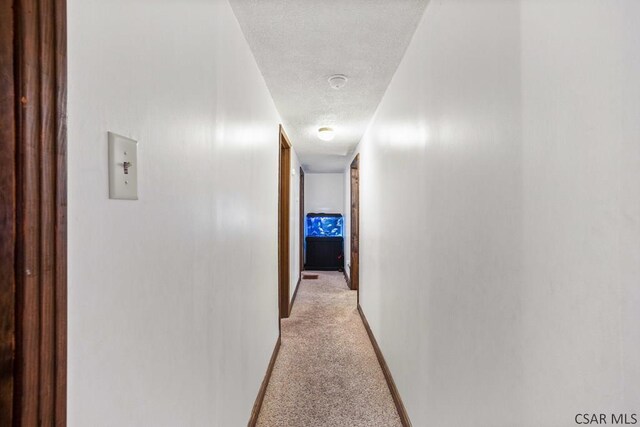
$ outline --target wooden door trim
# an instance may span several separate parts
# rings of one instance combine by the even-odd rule
[[[15,323],[15,280],[16,194],[15,190],[16,186],[15,166],[16,156],[16,133],[14,73],[14,12],[10,0],[0,3],[0,83],[0,161],[0,426],[12,426],[13,422]]]
[[[304,200],[305,196],[304,189],[305,177],[304,171],[302,167],[300,167],[299,170],[300,175],[299,190],[299,233],[299,281],[302,277],[302,273],[304,270],[304,245],[305,223]]]
[[[289,317],[290,309],[290,302],[289,298],[290,286],[290,187],[291,175],[290,170],[291,144],[286,134],[282,125],[279,125],[279,173],[278,196],[278,261],[279,317],[280,319]]]
[[[2,301],[13,292],[14,326],[12,345],[16,354],[10,367],[2,366],[2,388],[11,381],[12,407],[11,426],[66,426],[66,335],[67,327],[66,186],[67,172],[66,95],[67,91],[66,76],[67,57],[66,50],[66,0],[15,0],[11,18],[3,11],[1,15],[2,27],[11,26],[13,38],[11,47],[6,46],[6,33],[2,34],[3,52],[1,96],[3,124],[8,117],[14,121],[14,138],[2,139],[0,169],[5,171],[0,185],[1,199],[14,203],[9,216],[2,216],[2,240],[10,240],[14,245],[10,277],[2,275]],[[12,74],[6,71],[6,48],[12,49]],[[13,101],[13,113],[5,109],[7,100]],[[7,368],[13,371],[8,379]]]
[[[360,155],[358,153],[353,160],[350,167],[350,217],[351,221],[350,228],[350,272],[348,282],[352,290],[356,290],[359,302],[359,290],[360,286],[359,273],[359,260],[360,220],[359,222],[360,206],[359,159]],[[356,184],[354,187],[354,172],[356,175]],[[353,242],[357,240],[357,244],[354,248]]]

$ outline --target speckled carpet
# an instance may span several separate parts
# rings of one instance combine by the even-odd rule
[[[387,427],[402,426],[383,374],[357,309],[356,292],[348,289],[341,272],[317,272],[319,278],[315,280],[302,280],[290,318],[282,320],[282,343],[266,393],[257,423],[258,427],[318,427],[322,426],[341,427]]]

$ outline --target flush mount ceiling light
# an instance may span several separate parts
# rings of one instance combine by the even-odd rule
[[[329,141],[333,140],[335,136],[335,132],[332,128],[328,127],[322,127],[318,129],[318,136],[321,140],[325,141]]]
[[[328,80],[329,83],[332,88],[338,90],[345,86],[347,81],[348,80],[346,76],[341,74],[336,74],[331,76],[330,76]]]

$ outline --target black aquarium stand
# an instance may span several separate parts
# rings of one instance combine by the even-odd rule
[[[306,237],[306,257],[305,270],[319,270],[323,271],[338,270],[343,268],[343,237]]]

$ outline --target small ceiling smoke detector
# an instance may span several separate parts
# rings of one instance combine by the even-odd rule
[[[329,141],[333,140],[335,136],[335,132],[332,128],[328,127],[322,127],[318,129],[318,136],[321,140],[325,141]]]
[[[332,88],[338,90],[345,86],[348,80],[346,76],[341,74],[337,74],[330,76],[328,80],[329,83]]]

